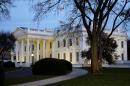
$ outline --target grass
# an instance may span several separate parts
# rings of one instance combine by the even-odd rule
[[[4,68],[4,71],[7,72],[12,71],[20,68]]]
[[[47,86],[130,86],[130,69],[113,68],[104,68],[101,74],[97,75],[94,75],[88,74],[74,79],[68,80],[54,84],[50,85]]]
[[[52,77],[55,77],[53,76],[45,75],[47,76],[43,75],[45,76],[39,75],[33,75],[31,76],[21,77],[9,78],[5,78],[5,86],[8,86],[16,84],[24,83],[34,81],[45,79]]]

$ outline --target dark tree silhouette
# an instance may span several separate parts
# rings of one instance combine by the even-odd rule
[[[2,60],[3,61],[5,56],[10,54],[11,52],[11,50],[13,50],[16,38],[15,40],[15,38],[13,34],[8,32],[9,33],[1,32],[0,33],[0,58],[1,56],[0,60]]]
[[[38,21],[42,19],[42,17],[53,11],[55,12],[59,11],[59,13],[63,10],[68,10],[68,13],[66,13],[71,15],[68,17],[68,21],[65,23],[72,25],[80,25],[78,24],[84,25],[85,28],[87,33],[90,40],[91,49],[92,55],[91,61],[92,61],[91,65],[92,73],[97,73],[100,71],[98,63],[98,51],[100,51],[100,57],[102,57],[102,49],[100,41],[101,34],[103,33],[107,26],[109,21],[111,21],[111,26],[109,26],[110,30],[110,33],[109,33],[107,38],[109,38],[118,27],[127,20],[129,20],[130,16],[128,13],[129,13],[128,9],[130,8],[130,0],[41,0],[35,5],[34,6],[35,15],[34,19]],[[100,46],[98,49],[98,45]]]
[[[11,17],[10,16],[9,10],[11,6],[12,7],[13,6],[13,2],[12,4],[13,0],[0,0],[0,19],[7,18]]]
[[[108,38],[108,40],[106,40],[107,38],[107,34],[104,33],[101,37],[101,45],[103,50],[102,55],[102,56],[101,60],[104,60],[108,62],[108,64],[110,64],[114,63],[114,56],[113,58],[115,50],[117,48],[117,44],[115,40],[113,39],[115,38]],[[81,52],[81,55],[82,57],[87,59],[90,60],[92,55],[91,54],[91,48],[89,48],[88,51],[85,50]],[[100,47],[99,45],[98,48]],[[98,54],[99,56],[99,51]],[[100,60],[99,57],[98,59]],[[100,61],[102,62],[104,61]],[[87,38],[87,40],[88,40],[88,39]]]

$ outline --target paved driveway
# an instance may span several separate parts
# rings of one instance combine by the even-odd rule
[[[5,75],[7,77],[18,77],[31,76],[32,74],[31,68],[19,68],[19,69],[12,71],[6,72]]]

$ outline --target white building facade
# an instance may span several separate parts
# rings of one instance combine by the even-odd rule
[[[41,59],[46,58],[53,58],[64,59],[70,61],[73,65],[74,66],[82,66],[84,63],[85,61],[86,60],[81,57],[81,51],[86,50],[88,50],[90,46],[87,43],[87,34],[85,30],[84,29],[80,30],[75,30],[69,31],[69,32],[62,29],[53,31],[55,30],[46,29],[42,30],[34,29],[29,29],[24,27],[20,27],[15,30],[14,35],[16,38],[17,39],[15,47],[14,56],[10,59],[14,62],[15,62],[16,67],[30,67],[31,65],[32,64]],[[120,62],[127,61],[127,34],[120,31],[116,31],[112,36],[116,41],[118,46],[115,53],[118,57],[114,57],[114,54],[113,57],[114,59]]]

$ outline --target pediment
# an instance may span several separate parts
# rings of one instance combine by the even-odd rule
[[[19,28],[16,28],[16,29],[13,33],[16,38],[21,37],[25,35],[26,35],[26,33],[23,29]]]

